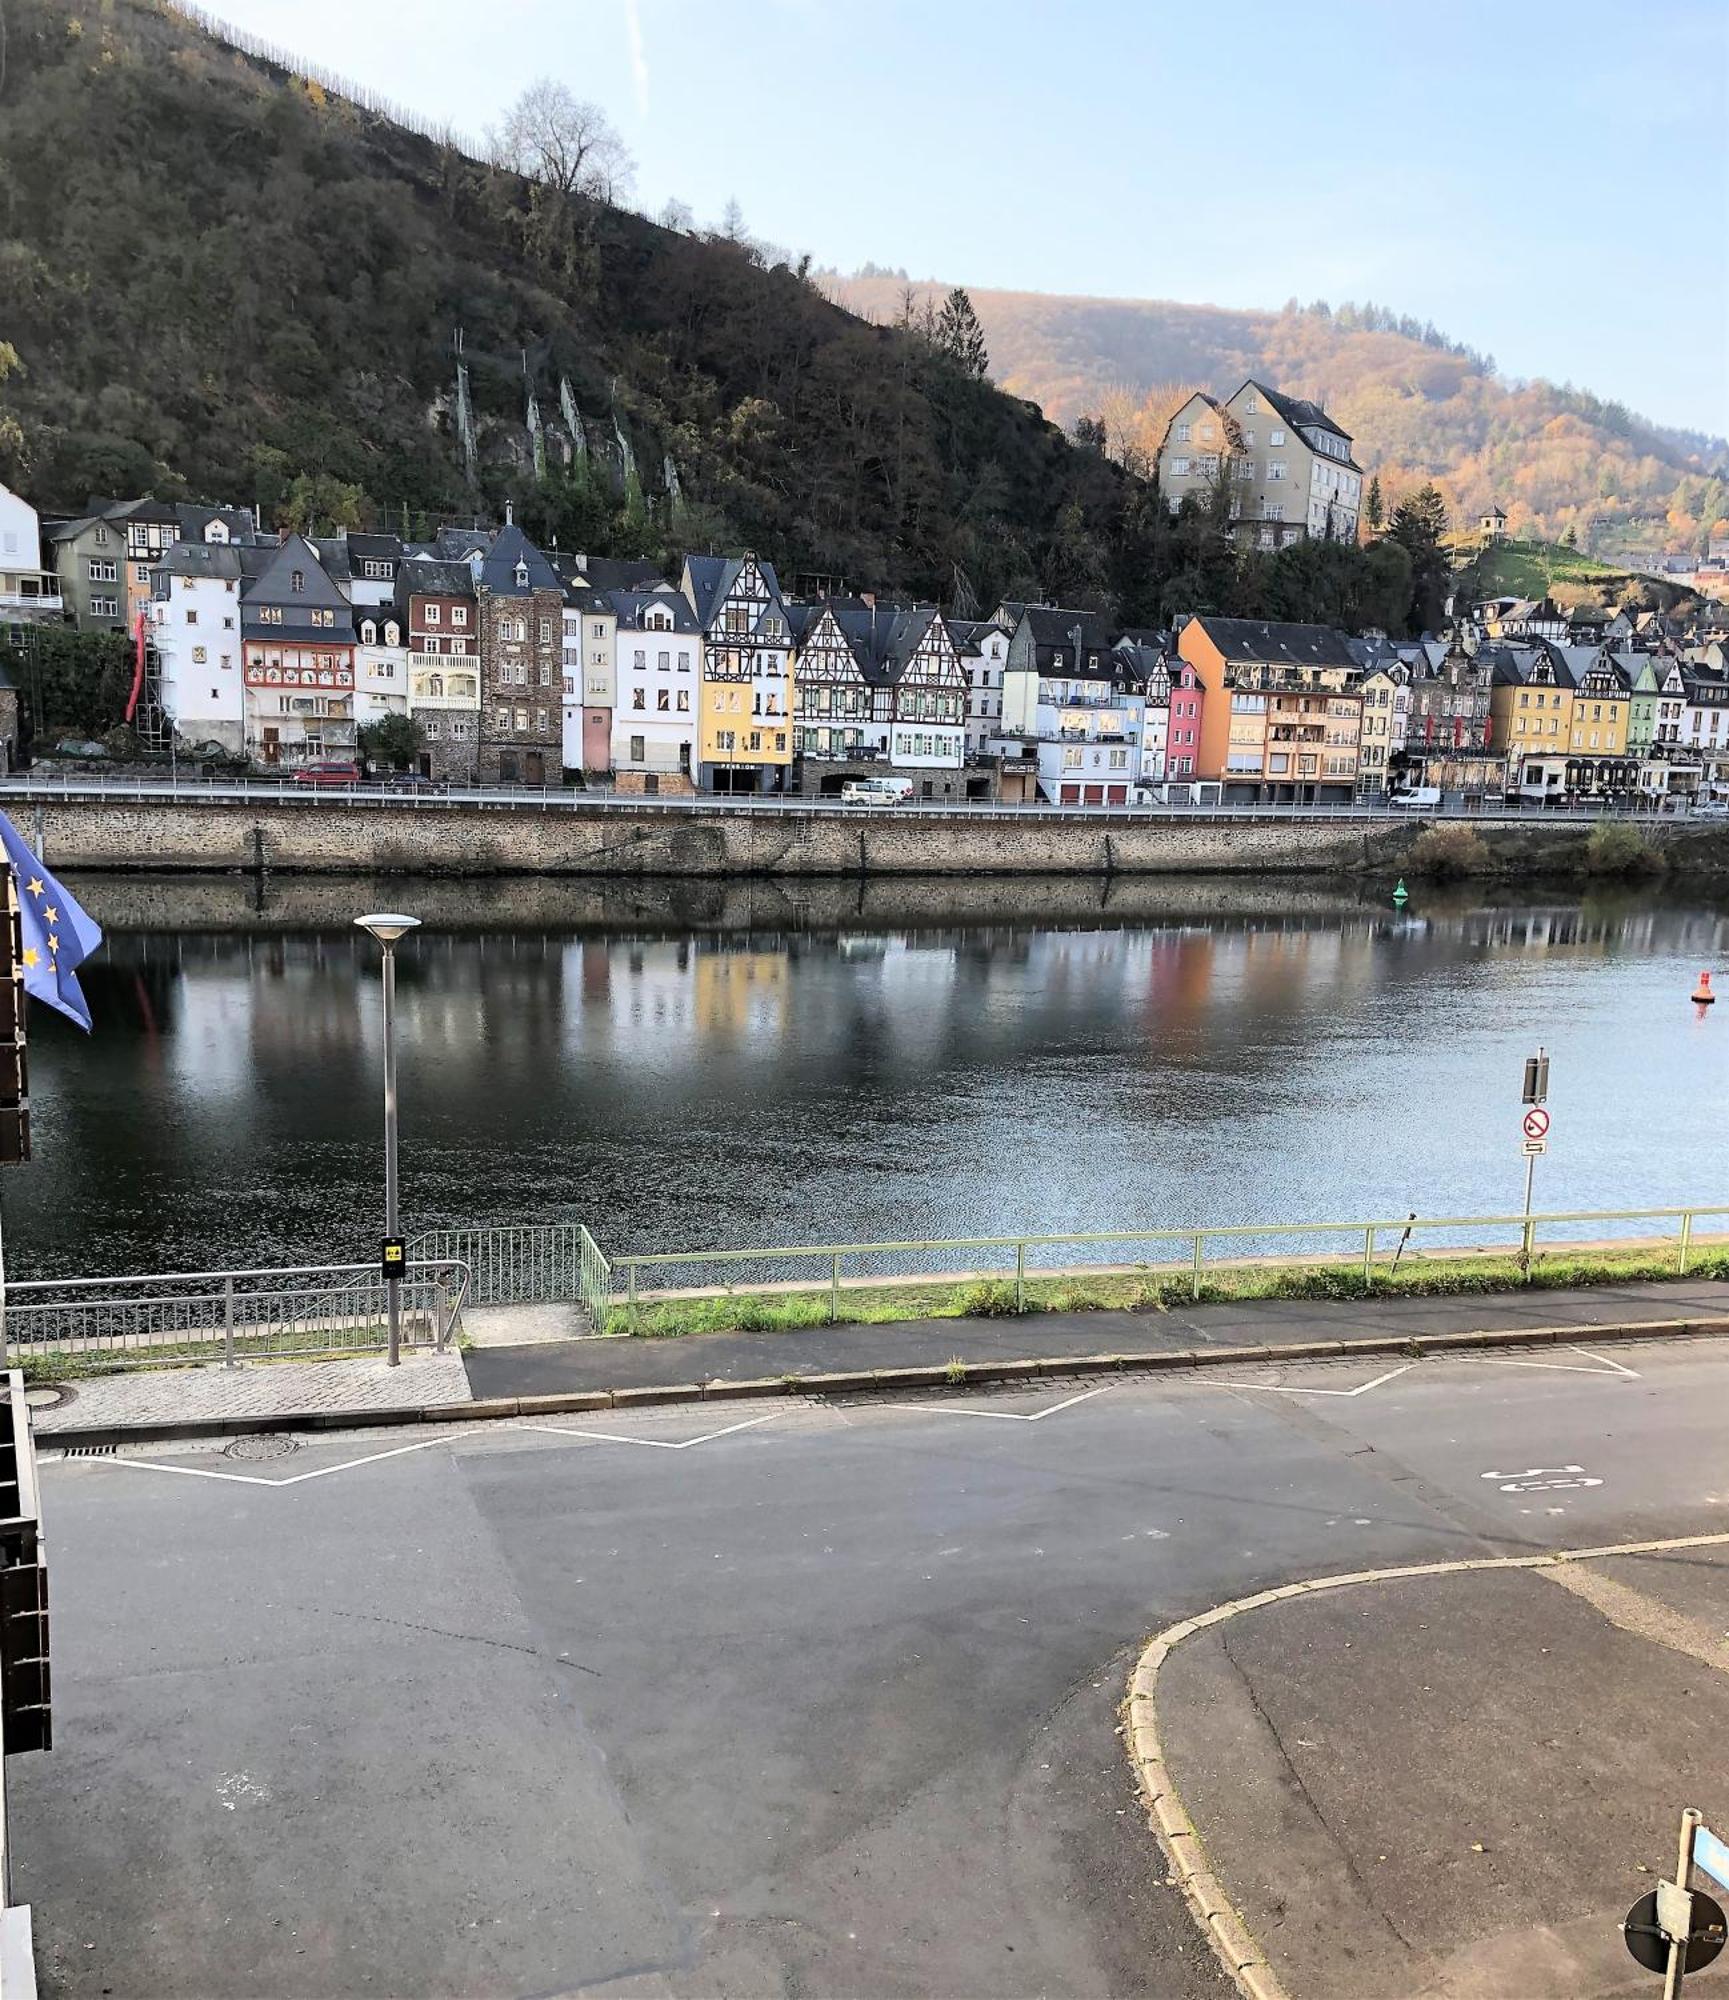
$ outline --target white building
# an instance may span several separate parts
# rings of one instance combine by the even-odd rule
[[[656,591],[619,590],[606,594],[615,633],[615,704],[612,711],[611,765],[620,791],[679,794],[694,791],[701,695],[702,636],[691,602],[680,592],[666,586]]]
[[[0,637],[17,636],[25,623],[61,618],[63,602],[56,572],[42,569],[40,523],[35,508],[0,483]]]
[[[987,738],[1001,731],[1004,683],[1010,634],[1005,626],[993,620],[980,622],[949,620],[967,680],[966,750],[969,761],[982,757]]]
[[[362,725],[374,723],[390,715],[409,714],[409,657],[405,619],[393,604],[358,606],[354,619],[356,639],[356,719]]]
[[[240,547],[218,542],[180,541],[168,548],[152,571],[153,595],[145,607],[146,640],[156,663],[150,698],[179,741],[191,747],[214,741],[236,756],[244,755],[246,740],[246,703],[240,605],[245,553]]]
[[[1075,805],[1123,804],[1142,774],[1141,743],[1146,711],[1146,694],[1131,685],[1095,614],[1047,606],[1027,606],[1010,642],[1001,735],[1036,751],[1039,794],[1049,803]]]

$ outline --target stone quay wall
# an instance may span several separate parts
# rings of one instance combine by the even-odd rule
[[[169,803],[90,799],[16,806],[13,817],[28,839],[39,826],[50,867],[112,871],[337,875],[670,877],[1087,876],[1167,874],[1380,876],[1401,869],[1422,821],[1294,819],[1239,821],[982,816],[968,811],[908,814],[860,809],[744,813],[685,807],[606,808],[252,801]],[[1587,835],[1577,824],[1536,822],[1483,828],[1494,874],[1576,872]],[[1729,832],[1676,822],[1648,833],[1679,873],[1729,871]]]

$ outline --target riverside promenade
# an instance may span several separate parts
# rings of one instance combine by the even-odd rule
[[[369,1423],[512,1416],[524,1402],[595,1408],[796,1393],[938,1392],[1054,1376],[1107,1376],[1141,1369],[1228,1368],[1231,1363],[1416,1353],[1482,1345],[1558,1345],[1642,1336],[1642,1330],[1729,1334],[1729,1282],[1684,1280],[1462,1296],[1220,1302],[1166,1310],[1058,1312],[657,1338],[582,1336],[574,1309],[555,1306],[491,1307],[470,1314],[476,1340],[460,1355],[412,1355],[394,1372],[376,1358],[149,1370],[74,1381],[58,1392],[38,1389],[37,1427],[43,1438],[80,1442]]]

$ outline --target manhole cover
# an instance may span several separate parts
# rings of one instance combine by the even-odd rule
[[[265,1433],[244,1435],[236,1438],[225,1447],[222,1455],[241,1460],[267,1460],[290,1454],[299,1449],[299,1441],[286,1435]]]
[[[38,1383],[25,1388],[26,1404],[33,1408],[50,1408],[68,1405],[76,1400],[76,1391],[68,1385]]]

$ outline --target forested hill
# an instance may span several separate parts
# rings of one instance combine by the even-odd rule
[[[1153,450],[1178,390],[1232,391],[1250,374],[1302,396],[1318,397],[1357,439],[1359,461],[1378,474],[1389,502],[1433,477],[1457,520],[1469,521],[1494,503],[1506,509],[1516,536],[1574,537],[1610,557],[1655,550],[1694,551],[1729,506],[1725,441],[1653,425],[1619,405],[1542,381],[1514,384],[1496,373],[1491,359],[1382,310],[1349,306],[1243,311],[1171,302],[1100,299],[974,289],[970,296],[986,333],[994,378],[1015,393],[1037,399],[1059,422],[1103,413],[1113,433]],[[882,275],[842,278],[824,274],[826,290],[854,310],[888,323],[903,309],[906,280]]]
[[[293,505],[325,527],[344,514],[417,532],[440,517],[495,516],[508,496],[533,534],[604,553],[672,555],[689,546],[752,546],[800,576],[989,606],[1002,595],[1122,594],[1146,489],[917,335],[862,323],[745,242],[660,228],[633,213],[533,186],[214,40],[153,0],[9,0],[0,112],[0,376],[1,476],[46,508],[79,507],[92,493]],[[473,422],[462,422],[455,342],[460,329]]]

